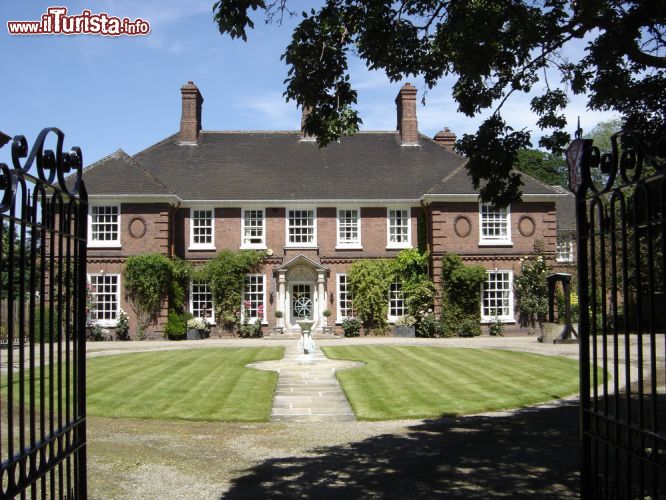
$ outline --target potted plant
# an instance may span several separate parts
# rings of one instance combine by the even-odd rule
[[[323,330],[323,334],[331,335],[333,332],[333,328],[332,326],[328,326],[327,322],[332,313],[329,309],[327,309],[322,312],[322,315],[326,318],[326,322],[323,326],[322,328]]]
[[[281,326],[276,324],[273,328],[273,333],[276,334],[282,334],[284,330],[285,329]],[[274,313],[276,319],[279,324],[280,320],[283,316],[283,312],[277,309]]]
[[[194,318],[187,321],[187,340],[198,340],[203,339],[208,337],[209,330],[209,326],[207,322],[200,318]]]
[[[395,322],[394,327],[394,336],[399,337],[415,337],[415,326],[417,321],[415,317],[410,315],[400,316]]]

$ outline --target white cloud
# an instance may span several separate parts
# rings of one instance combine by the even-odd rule
[[[287,103],[279,92],[266,92],[259,96],[239,97],[234,107],[239,115],[249,118],[254,124],[262,124],[258,128],[266,130],[273,130],[277,129],[286,130],[294,130],[300,127],[299,112],[293,102]]]

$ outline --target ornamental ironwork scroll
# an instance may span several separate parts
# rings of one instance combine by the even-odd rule
[[[582,467],[582,497],[587,498],[665,498],[666,494],[666,241],[666,138],[661,136],[644,141],[636,134],[626,130],[611,136],[611,151],[601,152],[590,139],[575,138],[567,153],[571,187],[576,196],[580,356]]]
[[[86,498],[85,361],[85,332],[87,299],[86,276],[87,196],[82,177],[82,154],[79,148],[63,151],[64,135],[58,128],[45,128],[31,146],[25,136],[17,136],[0,153],[10,153],[12,166],[0,162],[0,348],[3,364],[3,391],[0,395],[0,493],[1,497]]]

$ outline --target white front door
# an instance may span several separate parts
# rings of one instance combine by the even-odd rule
[[[313,293],[314,285],[301,283],[297,284],[291,284],[291,297],[290,312],[292,326],[296,326],[298,320],[307,319],[314,319],[314,306]]]

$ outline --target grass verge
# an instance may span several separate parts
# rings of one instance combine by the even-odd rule
[[[338,371],[336,375],[357,417],[364,420],[412,419],[477,413],[521,407],[559,398],[578,392],[578,361],[570,359],[511,351],[456,348],[389,346],[338,346],[321,348],[329,358],[364,362],[366,366]]]
[[[202,348],[187,350],[156,351],[95,357],[87,360],[87,415],[100,417],[173,420],[260,422],[269,420],[277,379],[277,373],[246,368],[247,363],[279,359],[284,355],[284,347],[263,347],[259,348]],[[47,378],[44,395],[47,407],[49,386]],[[18,400],[18,384],[14,382],[15,400]],[[3,377],[3,393],[6,389],[7,380]],[[56,393],[54,405],[59,400]]]

